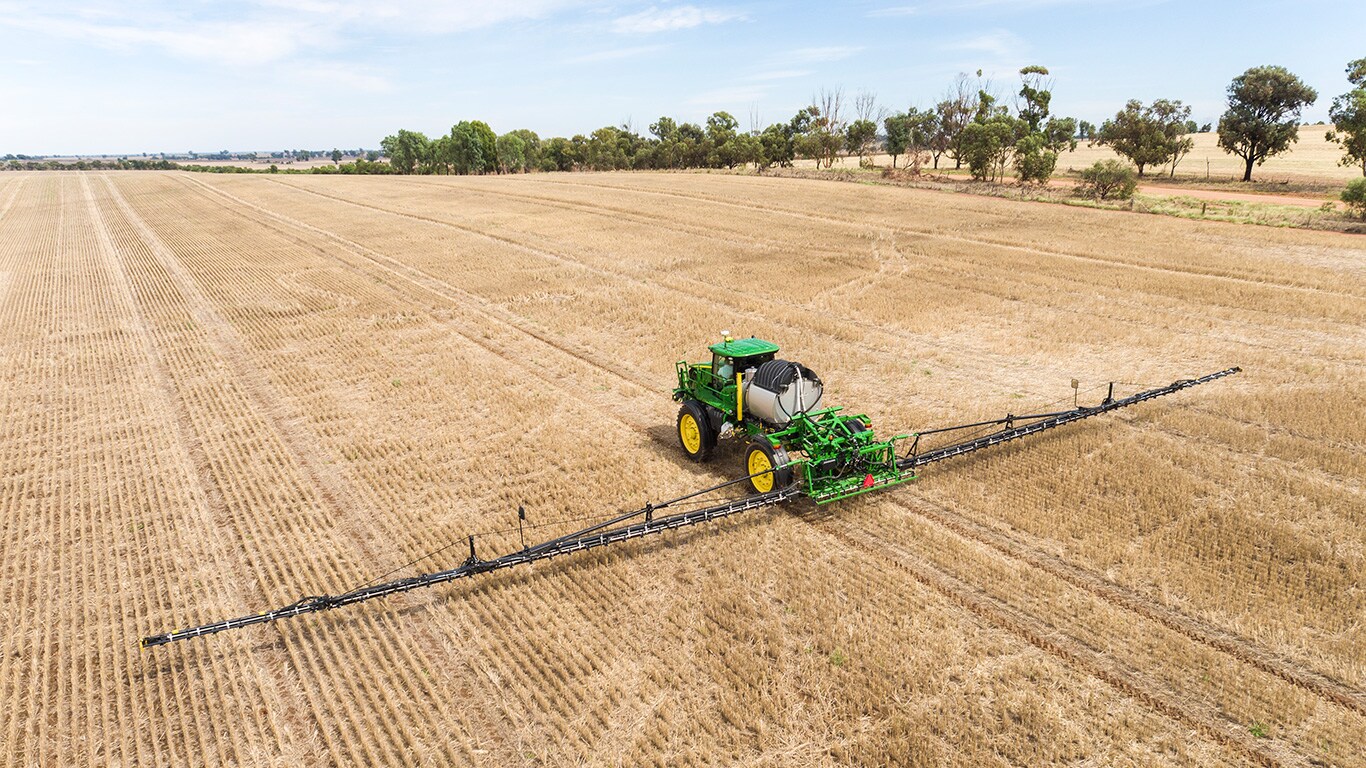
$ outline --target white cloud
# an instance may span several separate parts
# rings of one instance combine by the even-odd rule
[[[109,49],[132,52],[153,48],[181,58],[215,61],[226,64],[258,64],[269,63],[291,55],[305,47],[325,42],[318,31],[307,26],[283,23],[267,26],[245,23],[225,22],[221,23],[139,26],[127,24],[98,23],[76,18],[64,18],[37,15],[0,21],[1,25],[56,37],[78,40]]]
[[[299,55],[345,47],[349,39],[378,30],[417,36],[429,36],[474,30],[502,23],[539,18],[590,0],[505,0],[496,3],[479,0],[390,0],[386,2],[355,0],[258,0],[217,9],[210,6],[131,0],[125,5],[94,0],[76,8],[28,2],[0,3],[0,27],[74,40],[121,52],[137,52],[154,49],[178,58],[208,61],[237,66],[270,64]]]
[[[329,63],[316,63],[290,68],[287,73],[298,81],[313,85],[355,91],[377,93],[391,90],[393,85],[388,79],[382,76],[347,66]]]
[[[952,51],[963,51],[986,54],[998,58],[1008,58],[1018,56],[1026,47],[1024,41],[1013,33],[1003,30],[996,30],[987,33],[943,44],[941,49]]]
[[[716,24],[728,21],[745,19],[743,14],[726,10],[700,8],[689,5],[667,8],[654,7],[637,13],[617,18],[612,25],[614,31],[624,34],[648,34],[692,28],[708,24]]]
[[[748,76],[744,79],[751,81],[767,81],[796,78],[811,75],[812,71],[806,70],[784,69],[782,70],[773,70],[756,73]]]
[[[701,93],[690,99],[688,103],[694,106],[701,106],[712,109],[744,103],[753,103],[762,99],[768,93],[768,85],[748,85],[729,86]]]
[[[821,46],[795,49],[776,57],[777,61],[792,63],[814,63],[836,61],[851,57],[864,50],[863,46]]]
[[[255,0],[255,6],[268,9],[270,13],[285,12],[326,25],[342,25],[360,28],[378,26],[392,30],[421,35],[440,34],[477,29],[504,22],[540,18],[561,10],[585,4],[586,0],[501,0],[495,3],[484,0],[389,0],[380,3],[369,0]]]
[[[602,50],[574,57],[567,60],[568,63],[586,63],[618,60],[636,57],[663,50],[669,47],[662,45],[648,45]]]
[[[1168,3],[1171,0],[958,0],[954,2],[942,1],[916,8],[917,12],[928,14],[953,14],[974,11],[990,10],[999,13],[1024,12],[1071,5],[1101,6],[1108,5],[1123,5],[1127,7],[1146,7]]]
[[[892,6],[873,10],[868,12],[865,16],[873,18],[882,18],[903,17],[917,15],[921,13],[920,7],[916,6]]]

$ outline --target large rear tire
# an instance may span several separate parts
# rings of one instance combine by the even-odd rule
[[[676,429],[684,453],[694,462],[702,462],[707,460],[716,444],[716,434],[712,428],[704,406],[696,400],[688,400],[683,403],[678,415]]]
[[[793,474],[786,451],[782,447],[774,448],[767,439],[760,437],[749,443],[745,452],[744,469],[749,478],[751,488],[757,493],[766,493],[788,486],[792,482]]]

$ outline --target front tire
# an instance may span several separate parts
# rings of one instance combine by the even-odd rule
[[[716,434],[712,429],[704,407],[701,403],[695,400],[687,400],[681,407],[677,419],[676,430],[683,450],[690,460],[697,462],[703,462],[707,460],[716,444]]]
[[[786,451],[782,447],[774,448],[767,439],[759,438],[750,443],[745,451],[744,469],[749,478],[752,489],[757,493],[768,493],[778,488],[783,488],[792,483],[793,474]]]

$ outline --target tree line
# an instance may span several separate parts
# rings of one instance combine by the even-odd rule
[[[88,160],[83,159],[67,162],[54,159],[44,160],[17,155],[4,160],[3,167],[8,170],[181,170],[189,168],[164,159],[132,159],[124,158],[103,160],[97,159]]]
[[[931,110],[888,113],[878,107],[872,94],[860,93],[848,104],[842,89],[821,90],[810,104],[786,121],[744,131],[733,114],[719,110],[699,125],[665,116],[648,125],[648,134],[642,136],[629,125],[605,126],[586,135],[543,139],[527,128],[498,135],[483,121],[462,121],[437,138],[405,129],[384,138],[380,145],[396,172],[406,174],[476,174],[539,171],[718,168],[792,166],[798,157],[814,161],[818,168],[828,168],[846,154],[868,165],[871,155],[884,150],[892,155],[894,165],[904,156],[908,165],[918,169],[930,158],[936,168],[944,157],[961,167],[966,162],[975,175],[999,179],[1007,159],[1017,154],[1028,178],[1048,177],[1061,147],[1075,147],[1076,120],[1049,116],[1050,93],[1043,85],[1048,70],[1037,65],[1021,71],[1023,108],[1019,118],[1011,116],[983,80],[974,92],[966,76],[961,76],[955,92]]]
[[[341,163],[338,158],[333,165],[302,169],[290,169],[282,170],[274,163],[267,169],[258,169],[232,164],[218,165],[184,164],[165,159],[139,159],[133,158],[103,159],[79,159],[74,161],[26,159],[16,156],[7,160],[0,160],[0,169],[17,171],[78,170],[175,170],[215,174],[258,173],[373,175],[392,174],[396,172],[390,164],[361,157],[350,163]],[[377,158],[379,153],[372,153]]]
[[[1191,120],[1191,108],[1179,100],[1130,101],[1101,126],[1051,113],[1053,83],[1046,67],[1035,65],[1021,69],[1012,107],[982,74],[960,75],[933,107],[889,113],[879,108],[873,95],[861,92],[848,104],[842,89],[822,90],[789,120],[743,132],[734,115],[720,110],[699,124],[661,116],[643,136],[630,125],[606,126],[583,136],[543,138],[529,128],[498,135],[485,121],[462,121],[435,139],[408,129],[387,137],[380,143],[394,171],[403,174],[476,174],[542,171],[717,168],[791,166],[798,157],[814,161],[818,168],[829,168],[841,156],[857,157],[862,166],[883,150],[914,173],[949,160],[981,181],[999,182],[1012,173],[1021,183],[1045,183],[1053,175],[1059,155],[1085,141],[1110,148],[1133,164],[1140,178],[1152,168],[1165,167],[1171,176],[1193,146],[1192,134],[1214,128]],[[1301,111],[1317,99],[1317,93],[1282,66],[1253,67],[1234,79],[1228,89],[1228,107],[1217,123],[1219,147],[1245,160],[1244,181],[1251,181],[1253,168],[1297,142]],[[1355,89],[1335,99],[1330,113],[1335,125],[1328,138],[1344,146],[1343,165],[1361,165],[1366,176],[1366,58],[1350,63],[1347,76]]]
[[[961,73],[932,108],[889,112],[879,107],[873,94],[862,92],[847,101],[842,89],[822,90],[789,120],[745,131],[730,112],[717,111],[700,124],[660,116],[642,136],[630,124],[602,127],[586,135],[543,139],[533,130],[520,129],[499,135],[484,121],[462,121],[437,138],[404,129],[381,140],[385,163],[374,151],[345,164],[339,149],[330,153],[335,165],[309,169],[310,173],[486,174],[543,171],[718,168],[792,166],[798,157],[813,161],[818,168],[829,168],[844,156],[857,157],[860,165],[871,165],[871,156],[884,151],[913,173],[950,161],[982,182],[999,182],[1011,174],[1022,183],[1046,183],[1053,174],[1058,157],[1082,141],[1109,147],[1132,164],[1140,178],[1153,168],[1166,168],[1170,176],[1194,145],[1190,134],[1215,128],[1191,120],[1191,108],[1179,100],[1130,101],[1101,126],[1051,113],[1053,82],[1043,65],[1022,67],[1012,102],[979,70],[974,77]],[[1282,66],[1262,66],[1249,69],[1229,84],[1227,109],[1217,122],[1218,147],[1245,160],[1244,181],[1251,181],[1253,168],[1297,142],[1301,110],[1315,102],[1319,94]],[[1334,124],[1326,138],[1343,147],[1342,165],[1359,166],[1366,177],[1366,60],[1350,61],[1346,77],[1353,88],[1334,99],[1329,114]],[[178,169],[230,173],[232,166],[180,166],[162,159],[83,160],[73,163],[6,156],[6,169]],[[325,154],[298,149],[295,158]]]

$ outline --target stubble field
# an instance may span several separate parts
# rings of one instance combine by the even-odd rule
[[[1254,179],[1266,181],[1331,180],[1341,184],[1363,175],[1360,165],[1344,166],[1339,163],[1344,153],[1340,145],[1325,138],[1332,126],[1305,125],[1298,128],[1298,140],[1283,153],[1269,158],[1254,168]],[[1242,158],[1228,153],[1219,147],[1217,132],[1191,134],[1193,148],[1178,164],[1175,176],[1196,179],[1241,179],[1246,164]],[[1079,171],[1099,160],[1112,159],[1129,162],[1104,146],[1092,146],[1083,140],[1076,149],[1059,157],[1057,169]],[[1160,183],[1170,171],[1170,165],[1148,169],[1154,183]]]
[[[7,765],[938,765],[1366,765],[1366,430],[1366,245],[1357,237],[1188,221],[887,187],[716,175],[552,174],[513,178],[216,177],[171,173],[0,175],[0,764]],[[524,503],[538,539],[583,518],[739,476],[736,448],[699,467],[684,460],[673,436],[673,361],[701,354],[722,328],[775,341],[826,380],[828,400],[870,414],[879,432],[907,431],[1026,411],[1067,397],[1074,376],[1092,403],[1110,379],[1126,392],[1240,364],[1242,375],[930,469],[917,484],[825,507],[798,504],[394,599],[141,652],[138,637],[344,590],[474,532],[484,555],[518,546],[515,508]],[[421,564],[448,568],[467,556],[460,545]]]
[[[1283,153],[1269,158],[1254,167],[1254,180],[1276,184],[1318,183],[1332,185],[1334,189],[1331,199],[1336,200],[1340,185],[1363,175],[1360,165],[1341,166],[1342,149],[1339,144],[1326,141],[1325,136],[1332,126],[1306,125],[1298,129],[1298,140]],[[1178,164],[1175,174],[1177,180],[1191,182],[1207,180],[1222,182],[1240,180],[1245,169],[1244,160],[1219,148],[1217,132],[1191,134],[1192,149]],[[1058,174],[1078,172],[1101,160],[1116,160],[1131,166],[1130,160],[1114,152],[1112,148],[1082,140],[1075,149],[1060,154],[1056,167]],[[1144,181],[1149,184],[1159,184],[1167,180],[1171,167],[1167,165],[1146,168]],[[859,168],[858,159],[851,156],[836,161],[835,168]],[[879,154],[871,158],[878,167],[891,167],[891,155]],[[795,163],[798,168],[812,168],[816,162],[812,160],[799,160]],[[941,158],[940,169],[955,168],[952,160]]]

